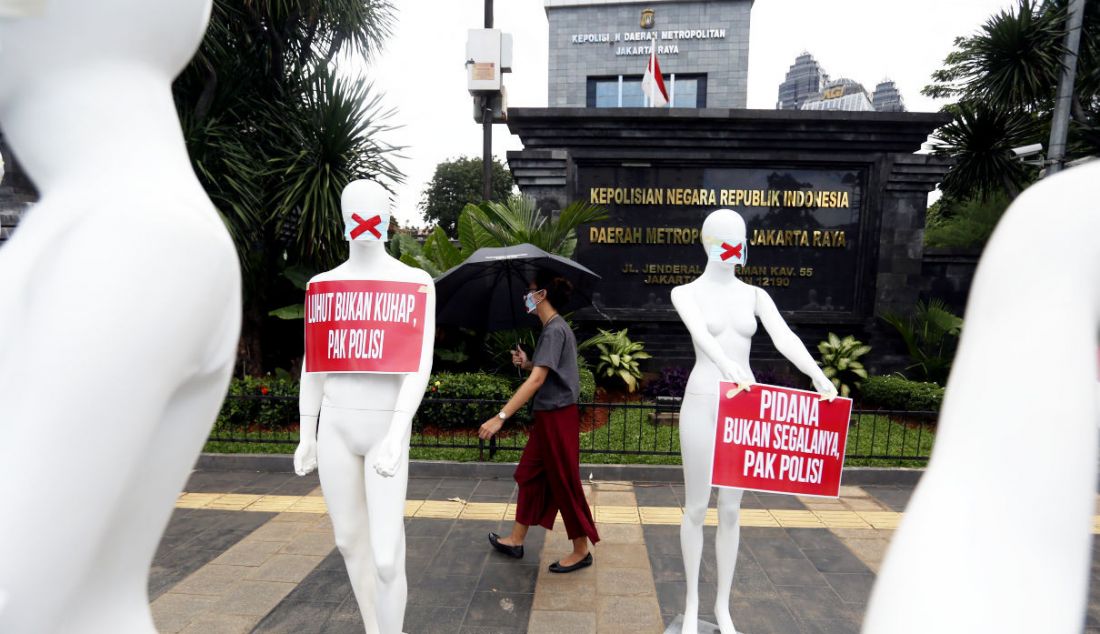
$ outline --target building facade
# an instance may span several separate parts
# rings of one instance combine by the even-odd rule
[[[875,110],[881,112],[905,112],[906,108],[900,92],[893,81],[887,79],[879,83],[876,87],[872,98]]]
[[[803,52],[790,67],[783,82],[779,86],[777,109],[792,110],[800,109],[804,102],[820,94],[829,81],[828,75],[817,61],[807,52]]]
[[[820,93],[811,97],[803,102],[800,107],[801,110],[837,110],[855,112],[870,112],[876,110],[870,96],[862,85],[850,79],[842,78],[829,82]]]
[[[746,104],[751,0],[654,0],[642,3],[619,0],[545,0],[549,29],[549,82],[548,99],[550,107],[642,107],[641,80],[654,45],[672,107],[744,108]]]

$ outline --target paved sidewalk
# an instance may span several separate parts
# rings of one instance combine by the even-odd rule
[[[597,481],[584,485],[603,541],[594,548],[595,566],[567,575],[551,575],[545,567],[571,549],[560,523],[553,533],[533,527],[526,545],[527,558],[515,561],[490,550],[485,536],[488,531],[507,532],[514,516],[515,484],[505,479],[412,478],[409,485],[406,513],[408,594],[405,632],[510,633],[660,632],[682,609],[685,589],[678,535],[684,489],[679,485]],[[195,472],[182,494],[151,571],[149,586],[155,621],[160,632],[363,632],[362,621],[339,553],[335,550],[331,528],[316,476],[245,472]],[[744,634],[858,632],[866,601],[889,540],[911,495],[911,487],[844,487],[839,501],[745,492],[742,508],[742,538],[731,604],[735,624]],[[715,512],[709,511],[700,587],[702,617],[710,621],[716,586],[713,548]],[[1100,632],[1100,583],[1091,589],[1087,632]],[[1100,560],[1094,547],[1093,577],[1100,576]]]

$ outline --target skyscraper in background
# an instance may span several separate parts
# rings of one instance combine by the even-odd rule
[[[883,112],[905,112],[906,110],[902,97],[894,82],[888,79],[885,79],[877,85],[873,94],[873,104],[876,111]]]
[[[820,94],[829,80],[828,75],[810,53],[804,52],[796,58],[794,65],[790,66],[785,79],[779,86],[777,109],[800,109],[805,101]]]

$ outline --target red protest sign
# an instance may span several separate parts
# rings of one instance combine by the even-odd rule
[[[308,285],[305,306],[305,331],[306,371],[313,372],[412,373],[419,369],[424,333],[425,295],[421,284],[373,280],[314,281]]]
[[[720,385],[712,473],[712,485],[779,493],[838,497],[852,403],[851,399],[838,397],[832,402],[820,400],[818,393],[756,383],[750,391],[742,391],[729,399],[728,393],[736,387],[735,383],[722,381]]]

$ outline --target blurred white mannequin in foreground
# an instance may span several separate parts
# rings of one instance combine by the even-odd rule
[[[1029,188],[1010,206],[987,245],[976,272],[966,311],[966,321],[940,414],[936,441],[929,465],[908,506],[876,583],[863,631],[870,634],[932,632],[1080,632],[1083,626],[1091,561],[1090,545],[1097,473],[1097,336],[1100,325],[1100,215],[1095,197],[1100,179],[1100,162],[1066,170]]]
[[[42,197],[0,252],[0,494],[0,592],[9,595],[0,615],[1,632],[154,632],[145,585],[157,544],[220,406],[233,367],[240,324],[240,278],[233,243],[191,169],[169,86],[198,47],[209,15],[210,0],[180,0],[168,3],[139,0],[50,0],[40,5],[40,16],[0,19],[0,126]]]
[[[435,298],[433,281],[427,273],[401,263],[386,252],[384,240],[388,221],[388,194],[380,184],[363,180],[350,183],[341,194],[345,225],[355,227],[354,215],[364,218],[381,213],[379,239],[363,232],[358,238],[351,233],[349,261],[314,278],[310,282],[345,280],[380,280],[421,284],[425,305],[423,339],[418,372],[405,374],[311,373],[304,363],[300,391],[301,440],[294,457],[295,471],[302,476],[318,468],[324,496],[333,525],[336,543],[342,553],[367,633],[395,634],[402,630],[407,594],[404,518],[412,419],[421,401],[431,372],[435,327]]]
[[[692,337],[696,358],[686,389],[680,413],[680,435],[685,485],[685,506],[681,529],[681,544],[686,576],[687,591],[682,633],[696,634],[698,626],[698,578],[703,546],[703,526],[711,492],[711,468],[713,456],[719,380],[730,380],[746,386],[755,382],[749,366],[749,352],[758,317],[777,349],[801,371],[811,378],[816,389],[831,400],[837,392],[798,338],[789,328],[770,297],[763,289],[746,284],[735,276],[735,267],[746,263],[746,226],[740,215],[730,209],[719,209],[708,215],[702,226],[702,243],[708,254],[708,262],[702,276],[690,283],[674,288],[671,293],[672,302]],[[722,634],[735,634],[735,629],[729,611],[729,600],[739,544],[739,514],[742,490],[721,488],[718,497],[718,525],[716,544],[718,588],[714,613]]]

